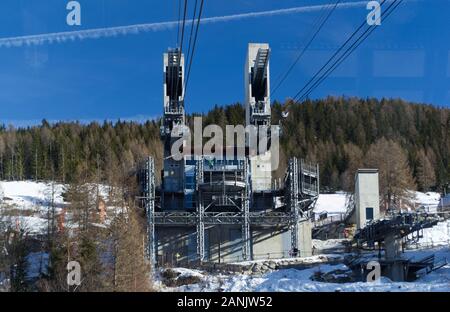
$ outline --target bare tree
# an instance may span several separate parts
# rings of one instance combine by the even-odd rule
[[[418,164],[417,171],[417,180],[419,188],[423,191],[427,191],[436,184],[436,177],[435,170],[429,158],[423,149],[418,152],[417,159]]]
[[[151,290],[150,275],[150,265],[146,256],[146,245],[145,227],[142,212],[137,206],[134,199],[130,194],[135,194],[136,190],[136,186],[133,178],[128,176],[123,172],[119,175],[119,179],[114,184],[118,185],[110,198],[110,204],[118,208],[113,219],[109,229],[111,246],[112,262],[111,274],[112,284],[112,290],[117,291],[147,291]]]
[[[348,161],[347,162],[347,168],[341,177],[341,184],[346,191],[353,193],[354,189],[354,183],[355,183],[354,179],[356,171],[363,166],[363,153],[361,149],[357,146],[351,143],[349,143],[344,145],[344,152]]]
[[[399,144],[393,141],[382,138],[370,146],[366,156],[365,166],[379,169],[380,187],[381,196],[386,205],[386,209],[400,208],[401,201],[406,202],[410,200],[410,195],[409,190],[414,190],[416,186],[409,167],[406,153]]]
[[[124,213],[121,213],[115,218],[111,227],[112,251],[114,261],[113,266],[113,291],[128,291],[135,292],[148,291],[151,289],[150,280],[150,265],[146,259],[145,250],[145,233],[143,230],[143,225],[133,205],[129,202]]]
[[[6,240],[7,265],[10,270],[9,274],[10,282],[10,290],[14,292],[24,292],[29,290],[29,287],[27,279],[28,264],[27,257],[28,251],[26,239],[27,237],[27,233],[26,229],[22,228],[18,229],[13,229],[10,227],[6,232]]]

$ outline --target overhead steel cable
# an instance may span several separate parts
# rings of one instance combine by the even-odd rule
[[[201,2],[198,16],[195,33],[194,38],[194,40],[192,48],[192,52],[189,59],[188,71],[187,72],[187,77],[185,81],[185,96],[189,80],[195,52],[196,42],[197,44],[198,33],[202,15],[204,4],[204,0],[201,0]]]
[[[330,63],[355,36],[367,23],[365,19],[363,22],[351,35],[335,52],[330,58],[316,73],[297,93],[293,98],[294,99],[298,98],[309,85],[317,78],[324,68],[326,68]],[[384,0],[381,4],[381,7],[386,1],[388,0]]]
[[[180,43],[179,42],[181,21],[181,0],[178,0],[178,20],[177,31],[177,35],[176,44]]]
[[[304,47],[300,52],[295,60],[291,65],[285,74],[279,82],[274,88],[271,94],[273,96],[279,88],[284,82],[302,57],[311,44],[317,36],[334,11],[341,0],[337,0],[333,7],[330,10],[323,20],[323,15],[320,16],[317,24],[320,24],[310,39]],[[310,30],[312,30],[311,32],[315,29],[317,25],[316,25]],[[325,15],[326,10],[323,14]]]
[[[327,9],[333,5],[331,4],[329,4],[322,7],[319,12],[320,13],[316,20],[314,21],[313,25],[307,35],[305,39],[307,39],[305,41],[309,38],[310,38],[314,31],[318,26],[319,25],[321,20],[325,17]],[[277,90],[275,90],[278,86],[283,77],[283,72],[281,72],[274,80],[274,85],[277,85],[277,87],[273,88],[271,93],[275,93],[273,92]],[[292,65],[292,63],[290,67],[294,67]],[[299,55],[301,53],[300,51]]]
[[[376,28],[378,26],[369,26],[364,33],[360,36],[358,38],[333,64],[299,99],[297,100],[300,102],[309,96],[332,72],[349,56],[365,41]],[[382,14],[377,20],[378,22],[382,17],[385,21],[395,9],[401,4],[403,0],[394,0],[389,6]]]
[[[194,10],[193,11],[193,15],[191,23],[189,39],[188,50],[186,60],[189,62],[191,51],[192,43],[192,39],[193,31],[195,27],[195,21],[197,13],[197,10],[198,0],[195,0]]]
[[[177,95],[177,103],[179,107],[178,98],[179,78],[180,65],[181,65],[182,50],[184,41],[184,36],[186,19],[188,0],[184,0],[184,9],[183,20],[181,30],[181,34],[180,43],[178,49],[177,68],[177,70],[176,75],[177,73],[176,82],[176,87],[175,92]]]
[[[174,0],[175,4],[175,11],[176,13],[177,1],[178,3],[178,10],[177,29],[177,33],[175,46],[178,47],[179,43],[180,32],[181,26],[181,0]],[[170,90],[170,97],[173,99],[176,93],[176,91],[173,87],[175,84],[175,75],[174,75],[172,67],[169,68],[171,68],[170,73],[171,73],[170,78],[171,81],[170,82],[171,89]],[[171,61],[170,59],[169,62]]]
[[[185,0],[184,3],[184,9],[183,20],[181,30],[181,37],[179,47],[179,54],[181,57],[182,49],[183,51],[184,35],[185,31],[186,17],[187,12],[188,0]]]

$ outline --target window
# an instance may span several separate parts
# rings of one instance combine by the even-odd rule
[[[371,207],[367,207],[366,210],[366,220],[373,220],[374,218],[373,208]]]

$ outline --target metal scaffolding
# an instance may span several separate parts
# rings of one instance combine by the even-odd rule
[[[196,215],[190,215],[189,218],[192,216],[196,224],[197,244],[197,254],[200,262],[203,262],[205,259],[205,235],[204,212],[205,214],[202,196],[199,186],[204,181],[203,176],[204,171],[203,168],[204,163],[203,161],[203,157],[199,157],[201,158],[196,162],[196,174],[195,172],[196,180],[196,189],[198,198],[197,199],[197,211]]]
[[[156,197],[154,161],[150,156],[146,164],[143,184],[143,195],[148,223],[148,254],[153,266],[156,262],[157,254],[155,226],[168,227],[191,227],[196,229],[196,246],[189,242],[189,246],[196,247],[187,252],[195,259],[201,262],[207,261],[206,253],[210,243],[205,231],[205,226],[211,227],[217,225],[233,225],[241,231],[233,240],[242,244],[242,256],[244,260],[252,260],[253,236],[252,229],[259,227],[278,227],[284,231],[291,230],[292,250],[298,250],[299,240],[299,224],[308,219],[319,191],[319,174],[318,167],[301,162],[296,158],[291,159],[286,175],[284,188],[273,189],[271,161],[252,157],[250,152],[228,158],[228,154],[225,149],[223,158],[209,155],[186,155],[182,160],[174,159],[171,148],[175,142],[182,138],[188,128],[186,124],[184,100],[184,55],[177,49],[164,53],[164,113],[161,130],[164,147],[162,182]],[[248,54],[245,70],[246,110],[246,125],[265,126],[257,130],[270,132],[271,119],[270,104],[269,62],[270,50],[268,44],[249,44]],[[259,147],[267,141],[257,141]]]
[[[306,168],[303,164],[299,169],[299,161],[296,157],[291,159],[286,173],[285,190],[285,198],[286,204],[285,209],[270,209],[258,210],[252,209],[252,193],[249,175],[250,171],[248,162],[244,161],[242,166],[237,166],[237,170],[242,170],[242,177],[245,187],[241,190],[235,191],[240,194],[237,201],[218,186],[218,190],[212,193],[216,195],[211,197],[211,191],[205,195],[200,186],[218,185],[216,180],[205,181],[205,166],[203,156],[196,160],[195,173],[196,189],[196,207],[195,211],[183,209],[155,211],[155,175],[153,158],[149,157],[146,164],[144,194],[148,223],[148,254],[153,264],[156,260],[155,233],[155,226],[191,226],[196,228],[197,255],[200,262],[206,261],[205,226],[226,225],[236,225],[242,227],[242,255],[244,260],[252,260],[251,241],[251,226],[262,227],[286,227],[290,229],[291,235],[291,247],[295,254],[299,247],[299,224],[307,220],[318,194],[313,192],[318,190],[318,179],[313,181],[316,185],[312,187],[303,185],[304,176],[318,176],[318,172],[310,170],[315,166]],[[229,208],[217,210],[211,209],[215,205]],[[308,187],[309,191],[304,191]]]
[[[154,225],[175,226],[194,226],[198,228],[197,226],[202,223],[205,225],[243,225],[245,222],[245,217],[243,212],[204,212],[201,219],[198,213],[185,211],[167,211],[163,212],[154,212]],[[292,220],[292,213],[284,212],[256,211],[258,212],[249,212],[247,217],[249,226],[253,225],[258,226],[267,226],[271,227],[278,226],[283,226],[291,224]],[[199,232],[197,236],[201,236]]]
[[[249,210],[250,206],[250,198],[251,194],[249,174],[248,161],[244,161],[244,176],[245,188],[242,195],[242,211],[243,215],[242,234],[242,253],[244,261],[251,260],[251,239]]]
[[[291,249],[294,254],[298,251],[298,229],[300,216],[299,205],[299,185],[298,166],[298,162],[297,158],[292,158],[289,163],[289,169],[288,173],[289,179],[289,209],[292,215],[292,223],[290,227],[291,231]]]
[[[156,250],[155,223],[156,225],[155,218],[155,171],[154,160],[152,157],[148,157],[146,164],[145,176],[144,195],[145,208],[146,212],[147,220],[148,241],[147,248],[147,253],[151,266],[154,267],[156,263]]]
[[[292,215],[292,219],[290,224],[291,236],[291,249],[294,256],[299,251],[299,224],[309,219],[311,214],[312,209],[319,195],[319,169],[318,165],[312,165],[294,157],[289,160],[288,171],[286,175],[285,188],[288,209]]]

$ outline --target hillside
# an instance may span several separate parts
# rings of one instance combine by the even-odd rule
[[[165,287],[160,274],[156,274],[155,290],[166,291],[279,291],[398,291],[407,290],[448,291],[449,274],[448,266],[421,278],[414,283],[392,282],[385,277],[377,283],[348,282],[344,283],[324,283],[310,280],[318,272],[334,274],[338,270],[348,274],[350,269],[344,264],[331,265],[322,263],[328,257],[344,257],[340,255],[317,255],[312,257],[301,259],[312,266],[302,271],[292,268],[283,268],[258,274],[214,274],[183,268],[174,268],[175,272],[181,272],[180,277],[195,281],[192,276],[198,281],[193,284],[176,287]],[[52,223],[52,209],[57,216],[58,226],[61,221],[72,234],[74,229],[80,229],[80,223],[74,220],[77,205],[67,201],[65,194],[71,186],[58,183],[49,183],[26,181],[0,181],[0,188],[4,191],[0,201],[0,226],[21,229],[26,237],[30,239],[36,236],[46,238]],[[450,240],[450,220],[440,222],[437,226],[423,230],[423,237],[410,246],[406,254],[406,258],[422,258],[435,252],[439,259],[449,257],[448,245]],[[25,260],[26,280],[31,281],[48,276],[50,259],[56,255],[44,249],[42,243],[28,246],[21,256]],[[96,240],[101,237],[99,229],[104,229],[106,233],[117,234],[115,220],[119,216],[122,209],[113,205],[114,200],[110,195],[111,187],[100,185],[99,194],[106,202],[106,218],[100,222],[95,211],[89,222],[92,229],[98,229],[89,236]],[[328,212],[330,215],[345,212],[346,193],[340,192],[336,194],[321,194],[314,211],[318,213]],[[437,205],[440,194],[415,192],[414,196],[417,206]],[[320,250],[332,247],[342,248],[342,240],[313,240],[313,244]],[[10,283],[7,277],[7,267],[0,268],[0,292],[8,288]],[[126,237],[140,246],[141,241],[125,230]],[[270,260],[271,263],[281,263],[299,260],[293,259]],[[129,249],[124,254],[127,264],[130,258]],[[256,260],[249,263],[251,265],[256,262],[265,260]],[[60,244],[64,242],[57,239],[54,241]],[[110,272],[107,265],[104,272]],[[62,233],[57,235],[67,239]],[[373,257],[377,257],[377,252],[373,252]],[[123,246],[129,246],[128,240]],[[245,261],[239,265],[246,265]],[[64,218],[60,219],[61,214]]]
[[[283,133],[281,143],[282,165],[276,173],[277,177],[283,174],[285,161],[292,156],[303,157],[319,163],[321,170],[321,186],[323,191],[351,190],[354,173],[357,167],[370,166],[381,168],[385,158],[399,161],[402,169],[395,173],[407,188],[424,191],[435,190],[440,191],[448,182],[450,171],[450,110],[427,105],[407,103],[397,99],[378,99],[336,98],[330,97],[322,100],[308,101],[298,104],[274,102],[272,108],[273,124],[281,124]],[[161,168],[162,158],[162,148],[159,135],[159,119],[142,123],[129,122],[80,124],[75,122],[50,124],[44,120],[41,126],[17,129],[11,126],[0,127],[0,179],[5,180],[55,180],[66,182],[77,180],[81,176],[91,179],[100,179],[107,182],[123,172],[132,172],[147,155],[155,156],[157,168]],[[229,124],[243,124],[245,116],[244,109],[241,103],[223,107],[216,106],[203,116],[205,125],[214,123],[223,126]],[[282,112],[289,106],[288,118],[282,118]],[[192,125],[192,114],[187,120]]]

